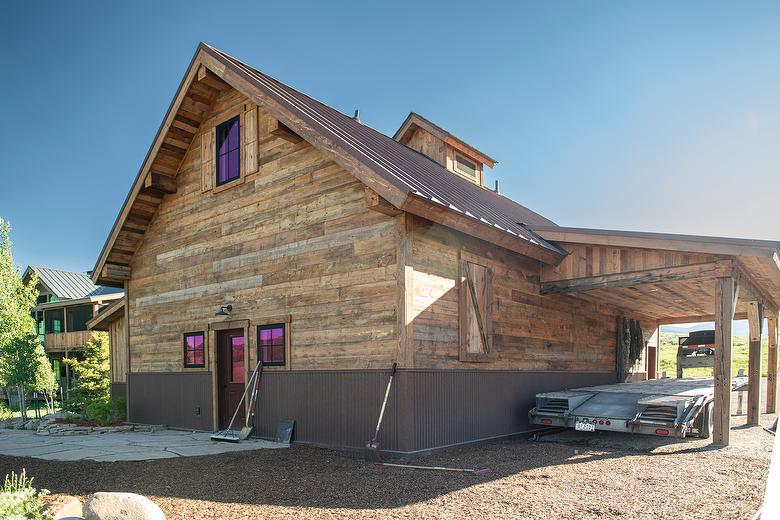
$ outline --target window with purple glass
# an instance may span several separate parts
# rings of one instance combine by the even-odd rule
[[[231,342],[231,382],[237,383],[241,383],[245,382],[244,348],[244,336],[234,336],[230,338]]]
[[[284,323],[279,324],[263,325],[258,326],[258,353],[263,362],[264,366],[285,366],[286,327]]]
[[[216,173],[216,185],[219,186],[239,178],[240,174],[240,117],[237,116],[217,126],[216,131],[216,156],[217,160]]]
[[[184,334],[184,368],[205,368],[205,337],[204,332],[192,332]]]

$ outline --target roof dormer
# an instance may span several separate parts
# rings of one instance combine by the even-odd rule
[[[416,113],[411,112],[394,136],[395,140],[425,155],[455,174],[460,176],[480,186],[484,186],[484,167],[492,168],[496,164],[495,160]]]

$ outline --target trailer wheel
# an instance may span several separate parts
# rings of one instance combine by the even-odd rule
[[[704,409],[700,414],[700,420],[698,426],[698,437],[704,439],[710,438],[713,427],[713,403],[711,402],[706,405]]]

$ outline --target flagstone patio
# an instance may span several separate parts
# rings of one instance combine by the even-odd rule
[[[0,455],[27,456],[47,460],[89,460],[110,462],[119,461],[147,460],[217,454],[262,449],[276,449],[289,447],[289,445],[258,439],[250,439],[239,443],[217,442],[210,440],[211,433],[170,430],[164,430],[153,432],[127,432],[92,435],[54,436],[37,435],[33,430],[0,430]]]

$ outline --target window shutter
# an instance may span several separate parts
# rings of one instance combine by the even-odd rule
[[[257,106],[253,104],[248,104],[244,114],[244,127],[243,131],[244,141],[244,145],[245,175],[253,174],[258,171],[257,148],[258,126],[258,113]]]
[[[215,129],[212,128],[210,131],[203,132],[201,136],[201,183],[203,192],[211,190],[214,184],[215,172]]]
[[[459,314],[460,356],[461,361],[470,361],[475,362],[488,361],[492,343],[491,303],[492,299],[492,271],[487,267],[464,261],[461,264],[460,310]]]

